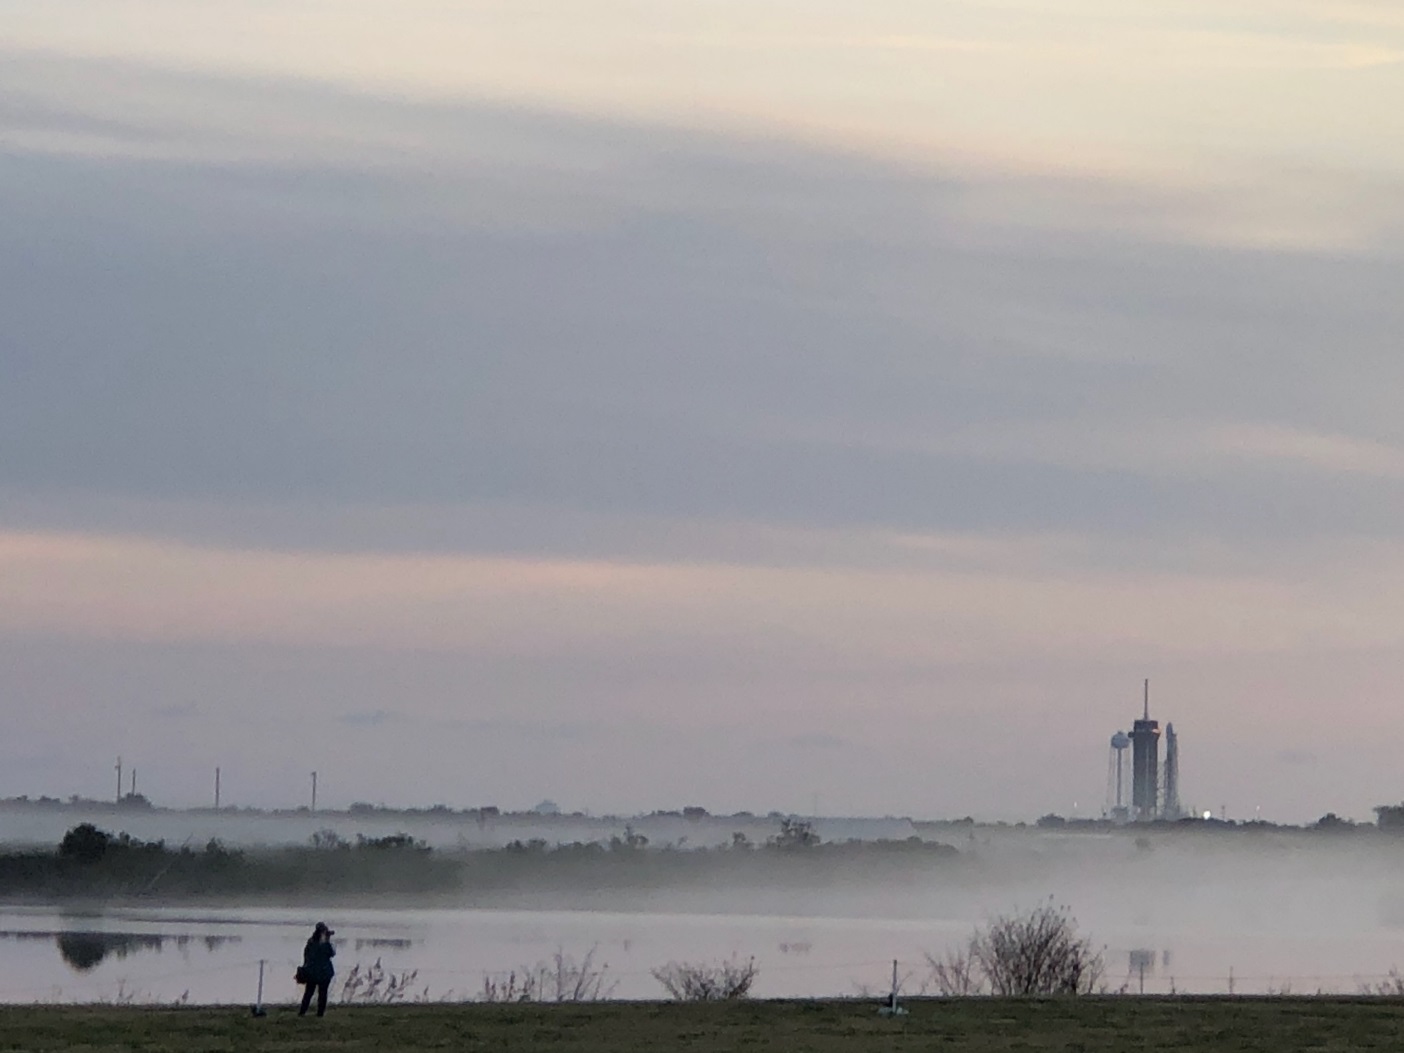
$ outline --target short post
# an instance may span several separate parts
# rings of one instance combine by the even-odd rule
[[[256,1001],[252,1011],[254,1017],[262,1017],[266,1015],[266,1011],[262,1004],[264,985],[265,963],[265,959],[259,959],[259,966],[258,983]]]
[[[906,1010],[900,1007],[898,1000],[898,960],[893,959],[891,991],[886,1003],[879,1008],[879,1016],[897,1016],[906,1015]]]

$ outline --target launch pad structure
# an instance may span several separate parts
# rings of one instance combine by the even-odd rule
[[[1149,715],[1149,679],[1144,682],[1142,716],[1134,721],[1130,735],[1118,730],[1111,738],[1108,765],[1107,816],[1117,822],[1180,819],[1183,814],[1180,798],[1178,740],[1173,724],[1166,724],[1164,731],[1165,745],[1164,764],[1162,769],[1160,750],[1161,731],[1159,722]],[[1131,753],[1131,790],[1129,803],[1124,796],[1124,756],[1129,746]]]

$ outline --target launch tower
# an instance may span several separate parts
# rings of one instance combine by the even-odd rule
[[[1159,752],[1158,747],[1160,732],[1158,722],[1149,718],[1149,680],[1144,684],[1143,718],[1135,721],[1130,736],[1132,748],[1132,817],[1138,821],[1150,821],[1159,817]]]

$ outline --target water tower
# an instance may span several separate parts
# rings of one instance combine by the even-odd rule
[[[1131,744],[1131,739],[1122,731],[1117,731],[1111,738],[1108,758],[1107,813],[1114,821],[1123,822],[1127,819],[1127,813],[1124,789],[1125,753]]]

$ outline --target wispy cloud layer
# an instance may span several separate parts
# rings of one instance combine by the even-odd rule
[[[655,805],[651,784],[695,795],[792,792],[816,750],[891,753],[895,775],[844,783],[854,810],[979,811],[978,773],[1013,748],[1024,780],[988,791],[999,808],[1042,812],[1046,796],[1088,799],[1124,686],[1148,670],[1177,683],[1186,741],[1273,718],[1264,766],[1299,748],[1327,694],[1347,691],[1356,731],[1392,729],[1378,687],[1396,673],[1404,434],[1395,403],[1404,379],[1404,194],[1396,112],[1380,104],[1399,75],[1400,28],[1367,6],[1328,15],[1293,4],[1236,5],[1232,18],[1173,25],[1151,5],[1081,5],[1055,27],[1042,9],[890,4],[876,14],[820,3],[802,33],[777,6],[694,26],[700,6],[660,4],[657,25],[545,35],[521,6],[483,5],[443,29],[415,3],[388,25],[378,4],[351,3],[335,18],[299,3],[254,6],[245,37],[208,32],[228,9],[174,4],[142,42],[116,28],[120,5],[61,25],[39,5],[22,5],[0,71],[0,370],[0,667],[28,707],[90,713],[89,744],[208,734],[264,771],[302,765],[294,742],[263,748],[261,728],[291,706],[351,759],[382,748],[449,797],[462,765],[435,752],[435,729],[481,747],[473,791]],[[48,756],[57,748],[37,718],[0,760]],[[767,771],[730,783],[719,776],[768,744],[789,743]],[[972,747],[1005,731],[1000,713],[1028,721],[1025,742]],[[592,766],[569,753],[583,735],[602,756],[650,759]],[[1210,777],[1217,743],[1200,756],[1216,797],[1233,793],[1233,773]],[[117,714],[135,697],[152,721],[125,731]],[[912,728],[945,751],[945,767],[919,755]],[[1085,768],[1044,745],[1087,749]],[[1331,740],[1312,770],[1333,771]]]

